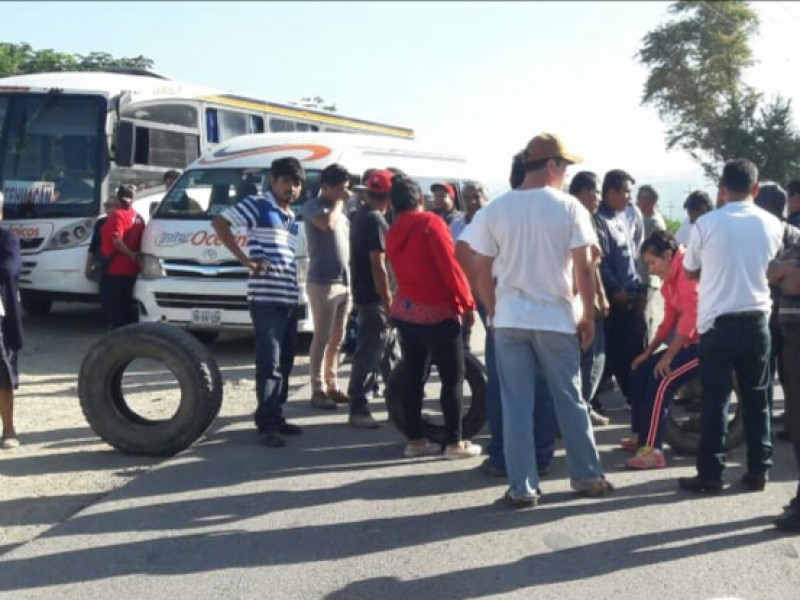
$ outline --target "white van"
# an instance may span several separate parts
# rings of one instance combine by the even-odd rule
[[[318,194],[321,170],[333,163],[342,164],[357,180],[367,168],[399,168],[417,181],[429,200],[431,183],[442,181],[451,183],[456,191],[459,207],[462,184],[468,180],[468,165],[462,157],[430,152],[411,140],[347,133],[283,133],[240,136],[222,144],[193,163],[174,185],[154,212],[145,229],[141,245],[142,267],[135,291],[141,321],[166,322],[195,331],[210,340],[222,329],[252,329],[246,296],[247,270],[224,247],[211,226],[211,218],[248,195],[263,191],[268,184],[269,169],[274,159],[290,156],[298,158],[305,168],[306,180],[299,201],[291,208],[302,218],[302,203]],[[308,267],[308,255],[304,229],[301,225],[297,251],[301,299],[300,332],[313,331],[304,285]],[[239,244],[245,248],[246,238],[244,231],[233,229]]]

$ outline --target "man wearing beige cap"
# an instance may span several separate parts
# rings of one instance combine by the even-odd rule
[[[587,212],[577,200],[562,191],[567,167],[582,160],[567,150],[559,138],[549,133],[532,138],[525,151],[525,178],[522,185],[492,201],[474,217],[470,244],[476,253],[473,264],[479,296],[487,308],[487,325],[494,328],[503,417],[504,451],[510,486],[504,497],[505,503],[516,508],[537,505],[540,496],[532,421],[534,413],[537,374],[543,374],[551,391],[566,450],[572,487],[581,494],[593,497],[602,496],[613,488],[603,475],[588,414],[581,397],[579,368],[580,348],[588,348],[594,337],[593,305],[595,291],[589,249],[597,240]],[[581,317],[577,320],[573,310],[573,269],[583,309]]]

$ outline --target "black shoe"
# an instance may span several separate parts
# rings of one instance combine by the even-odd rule
[[[285,440],[281,437],[278,431],[271,430],[271,431],[260,432],[261,443],[266,446],[272,448],[280,448],[285,446],[286,444]]]
[[[285,435],[302,435],[302,428],[297,425],[284,421],[278,426],[278,433]]]
[[[781,429],[783,430],[777,432],[776,434],[776,438],[782,441],[786,441],[787,442],[791,441],[790,435],[788,430],[786,429]]]
[[[750,491],[763,491],[765,488],[767,480],[766,474],[756,474],[748,472],[741,477],[741,485]]]
[[[779,530],[787,533],[800,534],[800,514],[796,511],[788,511],[774,521],[775,527]]]
[[[722,480],[703,480],[698,476],[693,477],[682,477],[678,479],[678,486],[682,489],[701,494],[717,494],[721,492],[723,488],[723,484]]]

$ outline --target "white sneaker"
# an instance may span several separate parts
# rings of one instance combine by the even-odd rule
[[[445,449],[444,457],[451,460],[458,459],[463,459],[476,457],[480,455],[482,451],[482,447],[469,441],[462,441],[457,444],[449,446]]]

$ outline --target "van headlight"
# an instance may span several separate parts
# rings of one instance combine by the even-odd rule
[[[139,265],[140,271],[139,276],[144,279],[156,279],[165,277],[166,273],[161,259],[154,255],[145,253],[139,253]]]
[[[47,249],[53,250],[70,248],[84,244],[90,239],[93,232],[94,222],[90,219],[86,219],[70,223],[55,231],[48,242]]]

